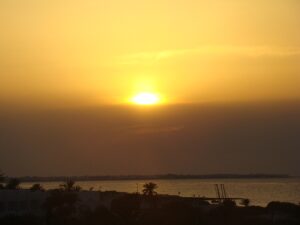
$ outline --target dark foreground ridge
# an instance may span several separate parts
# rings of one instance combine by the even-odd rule
[[[113,191],[108,191],[104,192],[91,190],[85,191],[75,184],[75,182],[70,180],[62,184],[56,189],[45,191],[40,184],[35,184],[29,189],[21,189],[17,179],[12,179],[0,187],[0,224],[3,225],[300,225],[300,205],[290,203],[276,202],[270,202],[266,207],[252,206],[250,200],[246,199],[237,199],[225,197],[220,197],[212,199],[197,197],[184,197],[169,195],[161,195],[157,193],[158,186],[154,183],[150,182],[143,185],[142,193],[125,193]]]
[[[30,176],[22,177],[18,178],[23,182],[62,182],[71,179],[75,181],[92,181],[115,180],[158,180],[181,179],[258,179],[287,178],[291,178],[291,176],[284,174],[218,174],[196,175],[191,175],[169,174],[165,174],[163,175],[128,175],[112,176],[108,175],[104,176],[62,176],[42,177],[34,176],[35,177]]]

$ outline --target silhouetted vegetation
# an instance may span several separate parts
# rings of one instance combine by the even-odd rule
[[[149,196],[153,196],[157,194],[157,192],[155,191],[158,187],[158,185],[152,182],[148,182],[150,183],[145,183],[143,186],[143,190],[142,190],[144,195]]]
[[[58,189],[51,191],[45,203],[46,217],[41,217],[30,215],[17,216],[9,215],[11,216],[0,217],[0,224],[3,225],[63,225],[300,225],[300,206],[290,203],[272,202],[266,207],[249,206],[247,207],[239,207],[232,201],[225,201],[221,204],[216,205],[204,204],[199,207],[192,204],[182,198],[167,198],[169,201],[160,201],[159,207],[153,208],[143,207],[143,202],[148,199],[148,196],[133,194],[126,194],[114,200],[110,209],[100,205],[93,209],[87,207],[83,207],[79,204],[78,192],[72,191],[66,191]],[[157,194],[156,198],[162,200],[165,198]]]
[[[5,186],[5,189],[13,190],[20,189],[20,185],[21,183],[19,179],[15,178],[10,178],[12,179],[9,179]]]
[[[3,181],[4,183],[5,179],[4,175],[0,170],[0,189],[4,188]]]
[[[300,205],[290,203],[274,202],[269,203],[266,207],[250,206],[250,202],[247,198],[240,203],[245,207],[238,207],[235,201],[228,199],[223,200],[216,204],[210,204],[209,202],[196,198],[183,198],[178,196],[158,195],[156,191],[158,187],[156,184],[151,182],[144,184],[143,195],[137,194],[130,194],[113,192],[115,197],[112,201],[109,207],[105,207],[100,201],[93,207],[85,205],[80,201],[81,188],[76,185],[74,181],[70,180],[59,186],[60,188],[52,190],[46,192],[47,197],[41,209],[42,214],[32,215],[25,214],[21,215],[5,214],[1,216],[1,206],[0,209],[0,224],[3,225],[300,225]],[[18,189],[20,183],[18,179],[10,179],[5,187],[11,190]],[[32,191],[44,191],[43,187],[39,184],[35,184],[29,189]],[[108,192],[110,197],[112,192]],[[99,191],[99,200],[101,195]]]
[[[47,224],[56,225],[72,224],[74,219],[76,216],[77,212],[77,208],[76,204],[79,200],[78,196],[76,192],[66,191],[65,191],[61,189],[51,190],[49,196],[46,200],[44,206],[46,213]]]
[[[76,185],[75,186],[75,181],[71,180],[69,180],[64,183],[60,185],[60,187],[62,190],[70,192],[75,191],[77,192],[81,190],[81,187]]]
[[[5,178],[3,173],[0,171],[0,183],[4,182]]]
[[[31,188],[29,189],[34,192],[35,191],[45,191],[45,190],[42,185],[38,184],[33,184]]]

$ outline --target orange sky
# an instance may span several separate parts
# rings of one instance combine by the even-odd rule
[[[1,30],[0,43],[0,101],[21,104],[49,104],[53,105],[72,104],[115,104],[122,103],[139,92],[153,92],[161,94],[169,104],[190,102],[271,100],[300,99],[300,2],[296,0],[231,0],[227,1],[163,0],[142,1],[138,0],[113,0],[107,1],[85,0],[53,0],[49,1],[31,0],[2,0],[0,4],[0,26]]]

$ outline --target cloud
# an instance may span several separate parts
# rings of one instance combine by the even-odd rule
[[[167,133],[173,133],[178,132],[184,129],[183,128],[182,126],[169,126],[151,125],[143,125],[145,126],[137,125],[139,126],[134,126],[130,127],[130,129],[133,133],[134,135],[138,134],[139,135],[156,134]]]
[[[233,55],[238,56],[236,55],[247,57],[279,57],[300,56],[300,48],[296,47],[282,47],[260,46],[237,46],[224,45],[220,46],[204,46],[196,48],[186,49],[177,49],[160,51],[148,52],[142,52],[124,55],[117,59],[118,63],[123,65],[146,64],[154,64],[163,60],[171,58],[189,55],[216,57],[227,56]]]

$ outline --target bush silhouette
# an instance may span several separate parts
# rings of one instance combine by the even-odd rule
[[[157,194],[157,192],[155,191],[158,187],[158,185],[152,182],[148,182],[150,183],[145,183],[143,186],[143,194],[147,196],[152,196]]]
[[[20,189],[20,185],[21,183],[19,179],[15,178],[11,178],[5,186],[5,188],[11,190],[15,190]]]
[[[37,184],[33,184],[31,188],[29,189],[34,192],[37,191],[45,191],[45,189],[41,186],[43,185]]]

